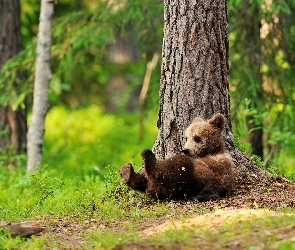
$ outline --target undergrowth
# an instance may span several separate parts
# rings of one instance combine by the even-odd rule
[[[121,226],[115,230],[111,228],[107,230],[96,230],[84,234],[86,247],[90,246],[96,249],[110,249],[116,245],[131,242],[140,242],[144,244],[158,244],[168,247],[177,244],[184,244],[189,249],[194,244],[202,244],[207,240],[220,239],[216,244],[224,245],[223,238],[239,237],[238,230],[244,230],[246,236],[260,225],[264,225],[262,221],[253,221],[253,225],[239,224],[233,224],[227,228],[221,228],[216,231],[203,227],[194,227],[190,229],[172,230],[146,240],[139,236],[140,224],[145,220],[165,217],[167,214],[179,218],[184,218],[192,214],[198,214],[206,212],[196,206],[194,211],[188,211],[169,204],[152,200],[137,192],[130,190],[120,183],[120,177],[118,173],[120,166],[132,159],[137,170],[141,164],[140,151],[145,148],[151,148],[158,132],[154,123],[157,117],[146,116],[144,137],[141,141],[138,136],[139,130],[138,115],[131,115],[105,114],[96,106],[70,111],[62,107],[57,107],[51,110],[47,116],[44,152],[44,163],[39,172],[33,175],[25,176],[25,169],[26,159],[25,155],[14,156],[9,152],[1,152],[0,163],[0,218],[5,221],[34,220],[52,221],[58,218],[74,218],[79,222],[91,218],[106,224],[128,221],[128,227]],[[12,239],[7,231],[1,231],[0,236],[0,249],[20,248],[25,249],[40,249],[48,247],[58,247],[57,243],[45,235],[40,237],[33,237],[29,240],[20,238]],[[276,238],[275,243],[278,249],[294,249],[294,243],[289,240],[280,240]],[[253,161],[261,167],[265,168],[261,159],[252,157]],[[272,221],[274,230],[280,223],[284,224],[288,219],[280,221]],[[252,244],[249,237],[249,243],[243,243],[246,248],[250,248],[257,243]],[[277,173],[282,169],[267,169]],[[266,237],[266,246],[272,242]],[[252,229],[248,232],[244,227]],[[282,171],[278,173],[288,173]]]
[[[293,162],[293,158],[289,158],[290,156],[285,155],[288,150],[286,151],[283,150],[279,153],[286,156],[284,157],[286,158],[277,156],[279,157],[274,158],[273,162],[267,164],[258,156],[254,154],[251,154],[250,151],[251,147],[249,143],[246,143],[240,139],[240,137],[236,135],[235,138],[235,144],[240,151],[249,156],[249,158],[254,164],[260,168],[265,170],[275,175],[280,175],[295,181],[295,164],[287,164],[285,163],[289,161]]]
[[[106,218],[122,216],[127,213],[122,209],[116,211],[113,207],[125,203],[124,196],[127,191],[122,187],[119,188],[120,184],[118,171],[120,166],[132,159],[135,167],[139,168],[142,162],[140,155],[140,151],[145,148],[151,148],[157,132],[156,127],[151,121],[156,121],[154,116],[152,120],[147,113],[144,125],[144,135],[142,139],[139,138],[139,118],[137,114],[124,115],[120,114],[105,114],[95,105],[75,110],[68,110],[63,107],[56,107],[50,110],[46,119],[46,128],[43,159],[43,164],[39,172],[26,177],[25,173],[26,155],[14,156],[8,152],[2,152],[0,159],[0,218],[14,220],[21,218],[27,218],[49,214],[61,216],[71,214],[82,215],[94,213],[102,214]],[[110,203],[104,203],[105,199],[109,199]],[[118,196],[120,192],[125,192],[121,197]],[[130,200],[135,199],[130,196]]]
[[[118,171],[121,165],[133,159],[133,164],[137,170],[142,162],[140,151],[145,148],[151,148],[157,132],[156,126],[151,123],[157,119],[147,114],[145,121],[144,136],[141,141],[138,136],[139,128],[138,115],[105,114],[96,106],[72,110],[61,107],[55,107],[48,114],[46,122],[46,128],[44,152],[44,162],[39,173],[25,177],[25,156],[23,155],[13,157],[9,150],[6,155],[2,152],[0,160],[0,215],[2,219],[16,220],[20,218],[28,218],[50,214],[58,216],[73,214],[80,216],[95,214],[104,218],[115,220],[131,214],[138,217],[148,215],[149,211],[142,210],[141,205],[147,200],[136,192],[128,191],[120,182]],[[286,174],[279,169],[266,167],[258,157],[252,156],[254,163],[267,170],[277,174]],[[237,139],[237,145],[243,149],[248,147]]]

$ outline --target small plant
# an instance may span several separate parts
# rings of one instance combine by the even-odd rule
[[[236,147],[242,152],[247,155],[249,155],[251,150],[251,147],[250,143],[247,143],[242,140],[238,135],[236,135],[234,136],[235,140],[234,142]]]
[[[64,182],[57,178],[53,178],[45,175],[39,172],[40,173],[33,174],[24,178],[19,180],[19,183],[13,185],[12,187],[18,187],[23,185],[28,186],[33,189],[34,189],[33,195],[38,197],[38,199],[34,206],[34,207],[29,214],[31,216],[38,207],[44,201],[50,197],[53,197],[60,192],[62,187],[64,184]]]
[[[266,167],[264,163],[261,158],[261,157],[258,156],[253,154],[253,155],[250,156],[250,160],[257,166],[263,169],[266,169]]]
[[[5,148],[0,148],[0,167],[4,167],[9,169],[10,171],[12,168],[13,167],[17,167],[24,166],[26,161],[26,154],[16,154],[16,153],[12,146],[9,146]]]
[[[262,169],[271,173],[275,175],[282,175],[282,174],[278,167],[272,165],[268,166],[262,161],[261,157],[260,157],[256,155],[252,155],[251,154],[250,159],[254,164]]]

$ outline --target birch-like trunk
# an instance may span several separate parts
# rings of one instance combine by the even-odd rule
[[[227,147],[238,170],[245,166],[252,170],[261,171],[234,146],[234,137],[231,130],[230,103],[228,76],[229,71],[228,56],[229,50],[227,12],[227,0],[190,0],[186,1],[174,0],[164,0],[164,34],[162,52],[162,62],[160,88],[160,99],[158,119],[157,125],[159,129],[158,136],[153,148],[154,152],[159,159],[176,154],[183,148],[185,141],[184,136],[184,132],[187,127],[195,117],[201,117],[207,119],[218,113],[224,114],[228,121],[228,125],[226,126],[225,137]]]
[[[42,153],[43,143],[44,127],[45,117],[49,107],[48,95],[49,83],[51,79],[50,61],[51,43],[51,38],[54,8],[54,0],[41,0],[41,10],[40,15],[37,48],[36,66],[35,75],[33,99],[33,103],[32,116],[27,136],[27,151],[28,155],[27,168],[27,173],[36,172],[42,161]]]

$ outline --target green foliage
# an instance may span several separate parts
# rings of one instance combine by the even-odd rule
[[[26,249],[31,250],[38,249],[42,249],[46,247],[46,237],[43,236],[39,237],[38,238],[33,236],[29,239],[22,238],[18,237],[14,238],[11,237],[9,232],[8,231],[4,231],[0,229],[0,249],[8,249],[6,250],[15,249]]]
[[[48,114],[45,127],[44,163],[39,173],[25,177],[25,156],[13,156],[5,153],[1,154],[0,195],[0,218],[22,218],[45,214],[63,215],[72,214],[83,215],[98,214],[103,218],[121,218],[126,216],[139,217],[151,212],[147,210],[143,212],[139,209],[144,201],[142,196],[120,185],[118,170],[121,165],[132,160],[138,169],[142,162],[140,155],[141,150],[145,148],[151,148],[157,132],[156,126],[152,124],[155,118],[148,114],[145,121],[145,133],[142,141],[138,139],[139,127],[139,119],[137,115],[109,114],[104,113],[95,105],[75,110],[68,110],[63,107],[56,107],[51,109]],[[12,164],[9,169],[6,164]]]
[[[119,36],[128,40],[131,45],[139,50],[138,54],[144,53],[143,58],[139,58],[133,65],[136,69],[128,73],[140,72],[142,77],[136,79],[136,87],[140,85],[143,77],[142,64],[137,62],[140,60],[145,63],[151,57],[155,50],[160,50],[161,43],[162,21],[163,3],[157,0],[141,1],[135,0],[124,2],[120,0],[114,1],[107,1],[104,0],[96,2],[96,8],[90,9],[82,8],[78,11],[72,11],[73,4],[65,0],[60,3],[64,10],[67,9],[67,13],[57,11],[57,16],[54,23],[53,34],[52,54],[51,59],[53,71],[53,81],[50,86],[50,100],[57,103],[57,98],[62,92],[67,91],[74,85],[84,83],[85,87],[93,89],[95,85],[100,87],[96,88],[99,97],[105,96],[104,87],[106,80],[114,73],[109,70],[113,67],[106,59],[106,48],[115,43]],[[35,51],[36,43],[31,37],[24,50],[16,56],[8,61],[0,71],[0,90],[2,94],[0,100],[1,105],[8,105],[13,101],[15,108],[19,105],[24,105],[24,97],[32,92],[33,75],[34,71]],[[30,26],[36,21],[29,19],[33,14],[26,8],[28,4],[37,5],[32,3],[35,0],[26,0],[24,6],[23,19],[27,21],[23,24]],[[34,14],[38,15],[35,9]],[[57,6],[58,11],[60,6]]]
[[[147,240],[139,235],[143,221],[152,220],[170,215],[179,218],[184,218],[192,214],[201,214],[206,212],[196,204],[195,208],[190,210],[184,209],[171,203],[159,202],[149,199],[144,195],[128,189],[125,185],[120,184],[119,167],[126,162],[133,159],[138,168],[141,164],[140,151],[145,147],[150,148],[156,136],[156,130],[150,121],[154,121],[155,117],[147,115],[146,120],[145,135],[142,142],[136,138],[138,131],[138,118],[136,114],[131,115],[105,114],[95,105],[74,110],[69,110],[63,107],[54,107],[49,112],[46,123],[46,135],[44,157],[46,163],[36,175],[25,176],[24,158],[19,164],[24,167],[17,168],[10,172],[3,166],[0,175],[0,217],[7,221],[17,221],[26,218],[33,219],[37,218],[51,223],[57,218],[70,221],[71,226],[75,223],[83,224],[87,220],[95,219],[97,227],[90,231],[81,232],[85,239],[82,248],[110,249],[116,245],[130,242],[134,242],[150,245],[159,244],[168,248],[180,243],[188,247],[205,244],[204,242],[216,242],[217,246],[223,246],[233,237],[238,237],[245,247],[255,246],[259,244],[249,236],[261,226],[272,233],[278,225],[286,226],[290,220],[290,215],[287,220],[282,215],[281,219],[255,220],[241,224],[240,219],[229,221],[222,227],[213,229],[205,226],[194,226],[190,229],[172,229],[152,237]],[[6,233],[0,233],[0,249],[22,248],[27,249],[62,248],[52,234],[47,234],[41,237],[34,237],[28,240],[19,238],[13,239]],[[270,237],[263,236],[259,233],[257,237],[265,240],[266,244],[274,243],[278,245],[278,250],[294,244],[287,239],[283,241],[275,240],[270,241]],[[236,235],[235,232],[243,232],[246,239],[239,238],[241,234]]]
[[[249,155],[251,150],[251,145],[249,143],[245,143],[244,140],[243,140],[237,135],[234,136],[235,140],[234,142],[236,147],[242,152],[246,155]]]
[[[145,121],[145,133],[142,141],[139,140],[139,118],[136,114],[132,115],[116,114],[104,114],[99,107],[93,105],[87,108],[82,108],[74,110],[68,110],[63,107],[54,107],[47,115],[45,127],[46,127],[43,163],[51,168],[57,169],[61,175],[70,176],[98,175],[103,181],[107,166],[117,167],[133,159],[136,164],[141,165],[140,153],[143,148],[151,148],[156,137],[157,129],[153,121],[157,120],[153,117],[151,120],[149,114]]]
[[[46,200],[46,199],[50,197],[55,197],[59,192],[60,194],[61,189],[64,184],[64,182],[57,178],[53,178],[45,175],[47,174],[45,173],[37,173],[35,174],[34,174],[24,178],[20,178],[19,182],[18,183],[13,185],[12,187],[16,188],[20,186],[24,186],[29,189],[33,192],[33,196],[36,196],[38,199],[31,212],[30,211],[30,216],[36,210],[39,205],[42,205],[42,202]]]
[[[288,175],[287,172],[285,172],[280,169],[275,165],[266,165],[265,162],[262,161],[261,157],[258,156],[253,154],[253,155],[250,156],[250,160],[257,166],[275,175],[283,175],[288,178],[292,179],[292,176]]]
[[[279,154],[278,150],[287,150],[294,147],[294,115],[294,86],[293,82],[294,76],[294,57],[290,56],[294,48],[295,41],[292,35],[292,29],[294,22],[294,1],[279,1],[268,4],[260,0],[246,1],[234,0],[229,2],[229,24],[230,32],[229,36],[230,44],[230,67],[231,71],[229,77],[230,82],[231,110],[234,133],[238,135],[242,140],[247,138],[250,128],[259,129],[263,129],[264,137],[264,155],[266,159],[276,161],[275,157]]]
[[[78,5],[71,1],[61,0],[56,7],[56,15],[53,33],[52,59],[53,77],[50,86],[50,101],[55,104],[61,101],[72,107],[77,107],[80,103],[87,104],[94,103],[104,108],[110,100],[110,94],[106,91],[110,77],[118,77],[126,83],[126,87],[115,100],[115,107],[124,110],[133,98],[129,98],[141,85],[147,61],[151,58],[154,52],[159,50],[162,37],[162,24],[163,2],[158,0],[140,1],[136,0],[124,1],[98,1],[95,8],[85,8],[93,5],[94,1],[82,2]],[[294,146],[294,87],[292,81],[294,77],[294,60],[291,56],[294,49],[294,19],[291,14],[294,9],[294,1],[283,1],[274,3],[269,6],[264,5],[262,0],[249,1],[233,0],[228,2],[229,9],[230,45],[230,65],[231,69],[230,82],[232,117],[234,133],[244,140],[249,132],[248,125],[254,125],[254,129],[262,128],[266,138],[265,143],[266,155],[269,155],[268,146],[277,146],[287,150]],[[5,64],[2,68],[0,74],[0,102],[4,105],[12,104],[13,108],[24,104],[25,97],[32,92],[36,40],[31,37],[36,33],[39,2],[35,0],[23,0],[22,22],[28,31],[26,41],[25,50]],[[141,56],[138,61],[125,64],[110,63],[106,57],[106,51],[120,36],[128,40],[137,47]],[[157,76],[153,75],[148,105],[156,108],[158,101],[158,90],[159,74],[157,70]],[[262,34],[258,24],[264,22],[271,27],[266,35]],[[18,71],[22,72],[21,79],[17,79]],[[250,123],[245,119],[251,117]],[[244,20],[254,20],[249,23]],[[246,106],[244,100],[249,103]]]
[[[21,3],[21,30],[23,43],[25,48],[31,45],[32,41],[32,39],[36,36],[38,29],[39,18],[40,10],[40,1],[38,0],[22,0]]]
[[[291,114],[290,106],[281,104],[273,105],[271,109],[263,112],[252,106],[250,100],[246,98],[246,99],[239,103],[239,105],[234,113],[233,124],[234,122],[233,130],[235,137],[235,145],[243,152],[250,157],[256,165],[266,170],[286,177],[294,180],[294,174],[295,168],[293,164],[293,160],[295,156],[292,150],[295,142],[293,122],[295,118]],[[265,134],[266,141],[270,148],[270,150],[265,150],[266,154],[265,160],[268,162],[263,162],[262,159],[255,155],[251,155],[251,145],[244,141],[247,141],[247,137],[253,130],[261,128]],[[291,116],[291,120],[286,120],[282,121],[279,119],[285,119],[285,115]],[[253,124],[253,129],[249,130],[248,125]],[[282,114],[279,117],[278,114]]]
[[[4,168],[5,169],[8,165],[11,169],[11,170],[15,167],[17,167],[24,166],[26,159],[27,159],[26,154],[15,154],[15,151],[12,146],[11,146],[4,148],[0,148],[0,169]],[[2,132],[6,132],[5,130]]]

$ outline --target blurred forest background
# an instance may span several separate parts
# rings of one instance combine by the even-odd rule
[[[158,104],[163,26],[163,2],[159,0],[126,0],[122,1],[72,0],[59,0],[55,8],[51,65],[53,75],[50,85],[50,99],[51,107],[46,119],[45,140],[41,172],[60,178],[69,178],[104,180],[109,167],[118,170],[124,162],[132,161],[139,166],[141,164],[140,153],[143,148],[151,148],[157,135],[156,125]],[[230,87],[232,124],[237,144],[254,162],[267,169],[295,180],[295,111],[294,107],[295,52],[295,0],[274,1],[270,0],[228,0],[230,53],[230,72],[229,79]],[[4,106],[11,104],[13,109],[20,107],[27,110],[29,122],[32,95],[40,4],[40,0],[21,0],[21,30],[23,45],[23,50],[1,67],[0,83],[0,104]],[[7,174],[21,176],[25,173],[26,154],[22,153],[15,154],[11,147],[1,149],[0,164],[3,180]],[[139,98],[140,93],[144,94],[143,85],[144,81],[148,87],[147,94]],[[1,130],[1,136],[5,136],[5,131]]]

